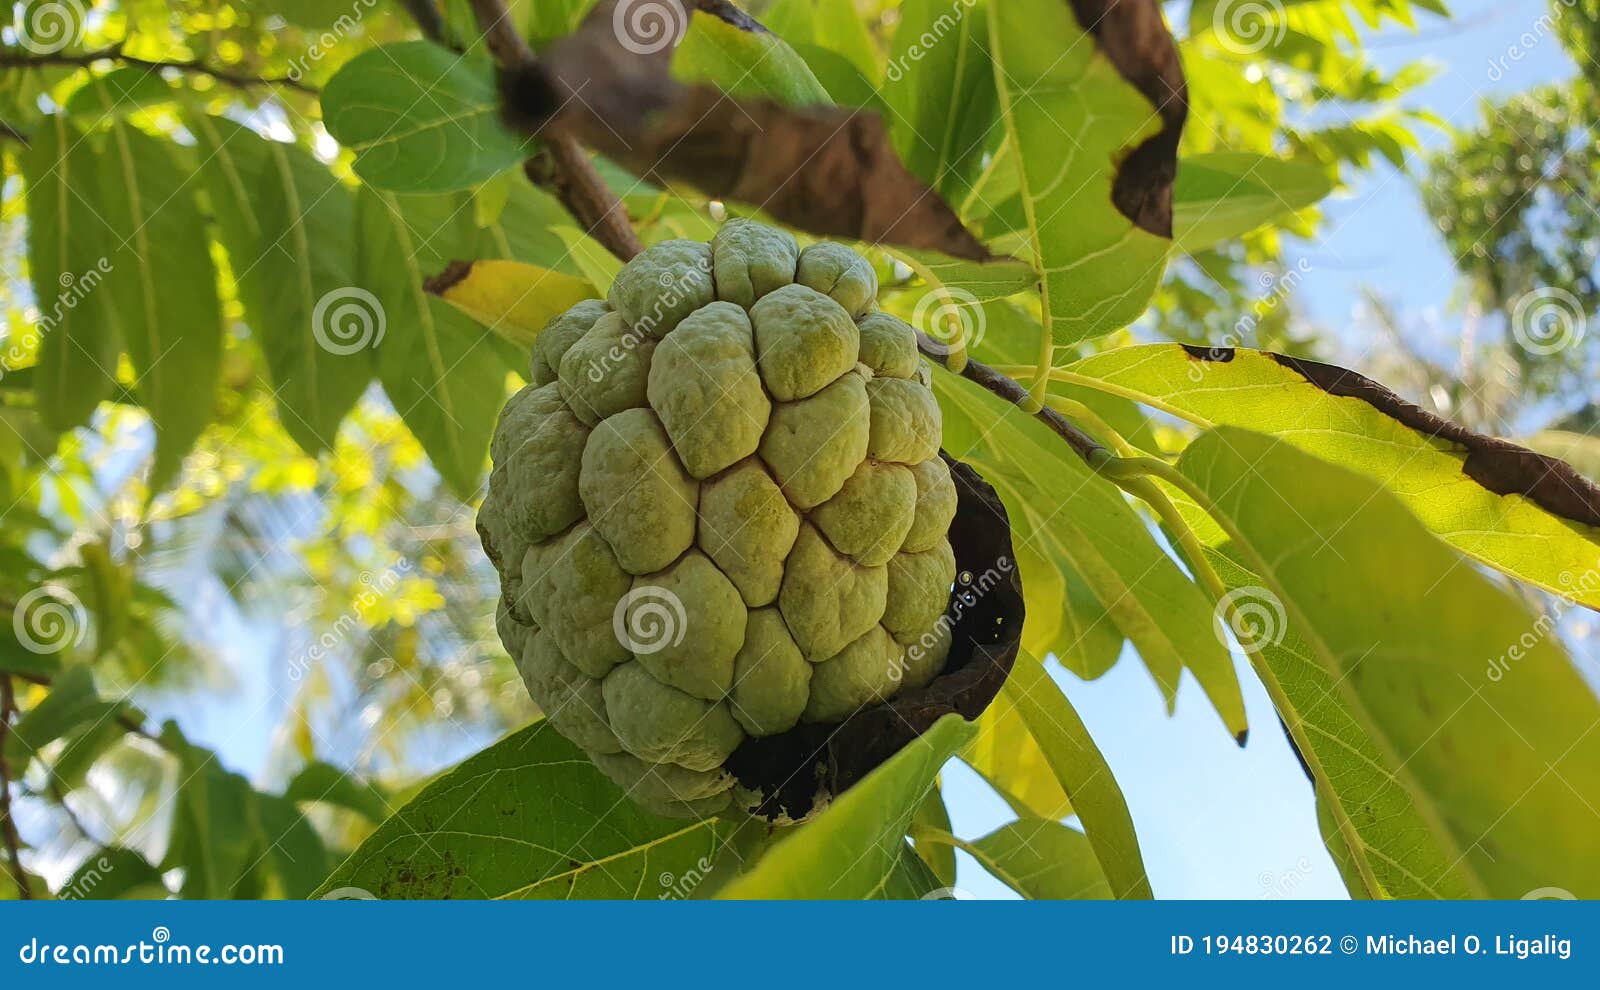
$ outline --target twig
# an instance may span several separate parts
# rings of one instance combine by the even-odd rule
[[[548,150],[528,160],[523,171],[533,183],[553,192],[590,235],[623,261],[631,260],[643,247],[620,200],[599,175],[581,145],[571,136],[549,134],[543,136]],[[487,46],[498,65],[507,70],[525,69],[536,61],[536,55],[518,30],[502,0],[471,0],[471,6]]]
[[[0,839],[4,842],[10,870],[18,892],[18,898],[24,900],[33,899],[26,872],[23,867],[20,854],[21,842],[14,820],[10,794],[11,774],[5,755],[5,747],[9,740],[11,716],[16,709],[12,683],[10,675],[0,675]]]
[[[442,43],[446,43],[447,26],[434,0],[400,0],[400,4],[408,13],[426,38]]]
[[[576,139],[554,135],[547,143],[547,149],[525,162],[524,171],[531,182],[555,195],[587,232],[625,263],[642,251],[643,247],[623,204],[605,184]]]
[[[1030,413],[1064,440],[1090,467],[1096,467],[1112,456],[1109,451],[1053,409],[1045,407]],[[1016,381],[980,362],[968,359],[957,373],[994,394],[1026,411],[1031,410],[1031,398],[1027,389]],[[925,356],[947,367],[946,357],[948,349],[920,332],[917,334],[919,351]]]
[[[204,75],[239,88],[250,88],[260,86],[283,86],[313,95],[319,91],[314,87],[288,76],[268,77],[249,76],[209,65],[198,59],[179,61],[149,60],[125,54],[120,47],[113,47],[78,53],[63,52],[25,55],[14,52],[0,52],[0,67],[60,65],[86,67],[103,60],[119,61],[128,65],[154,71],[167,69]]]

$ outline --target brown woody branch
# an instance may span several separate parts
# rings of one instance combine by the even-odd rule
[[[604,182],[576,138],[551,133],[542,136],[545,146],[524,164],[524,173],[532,183],[553,193],[580,225],[619,259],[628,261],[644,249],[620,200]],[[471,0],[471,6],[488,50],[502,70],[514,74],[535,64],[537,57],[518,30],[502,0]],[[449,45],[442,18],[432,0],[404,0],[403,4],[424,35],[437,43]]]
[[[1109,451],[1053,409],[1046,407],[1031,414],[1068,444],[1079,457],[1092,466],[1111,456]],[[1026,388],[1016,381],[988,366],[968,358],[958,373],[1001,399],[1026,410],[1029,405],[1029,394]],[[947,368],[948,346],[939,344],[919,331],[917,335],[919,350],[923,355]]]

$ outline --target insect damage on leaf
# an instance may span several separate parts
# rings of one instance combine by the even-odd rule
[[[670,78],[671,41],[645,44],[629,37],[626,6],[607,0],[595,9],[576,33],[552,46],[535,62],[504,67],[500,77],[507,122],[531,132],[562,130],[653,180],[690,184],[708,195],[753,203],[783,223],[818,234],[939,251],[960,258],[984,260],[992,256],[942,199],[900,163],[882,121],[873,113],[828,106],[793,108],[762,100],[735,99],[710,86],[686,86]],[[765,30],[731,5],[705,0],[697,8],[745,31]]]
[[[1420,408],[1379,383],[1356,372],[1329,364],[1263,351],[1277,363],[1297,373],[1310,384],[1335,397],[1358,399],[1410,429],[1461,446],[1467,453],[1462,472],[1479,484],[1498,495],[1520,494],[1557,516],[1590,526],[1600,526],[1600,487],[1582,476],[1569,463],[1500,438],[1479,433]],[[1191,359],[1227,363],[1235,358],[1234,348],[1182,345]]]
[[[1161,130],[1134,150],[1121,162],[1113,187],[1113,201],[1118,210],[1139,227],[1163,237],[1172,237],[1172,192],[1177,170],[1177,151],[1188,108],[1187,87],[1175,43],[1164,22],[1157,0],[1070,0],[1079,23],[1091,34],[1120,74],[1153,104],[1162,122]]]

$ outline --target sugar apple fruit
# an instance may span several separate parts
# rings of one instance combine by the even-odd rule
[[[740,791],[724,763],[746,739],[784,733],[800,723],[831,723],[937,676],[951,646],[945,613],[957,565],[948,536],[958,499],[949,469],[940,457],[941,417],[911,326],[874,308],[877,281],[871,264],[846,246],[823,242],[801,249],[789,233],[744,220],[730,220],[709,244],[674,239],[650,247],[621,269],[605,300],[584,301],[552,320],[535,340],[530,381],[504,408],[491,444],[494,468],[477,526],[503,585],[496,625],[531,694],[554,728],[580,747],[642,807],[671,816],[705,816],[756,800]]]

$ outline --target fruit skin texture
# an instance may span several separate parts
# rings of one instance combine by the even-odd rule
[[[936,678],[951,648],[947,608],[955,567],[948,536],[957,506],[949,469],[939,456],[940,416],[911,327],[875,308],[876,280],[871,264],[844,245],[823,241],[801,250],[791,235],[747,220],[729,220],[710,245],[680,240],[657,243],[624,267],[604,301],[586,300],[551,321],[533,346],[529,385],[507,401],[490,448],[495,467],[477,523],[502,582],[495,626],[545,717],[646,810],[694,818],[727,812],[745,792],[725,768],[729,755],[748,738],[777,735],[805,722],[829,724]]]

